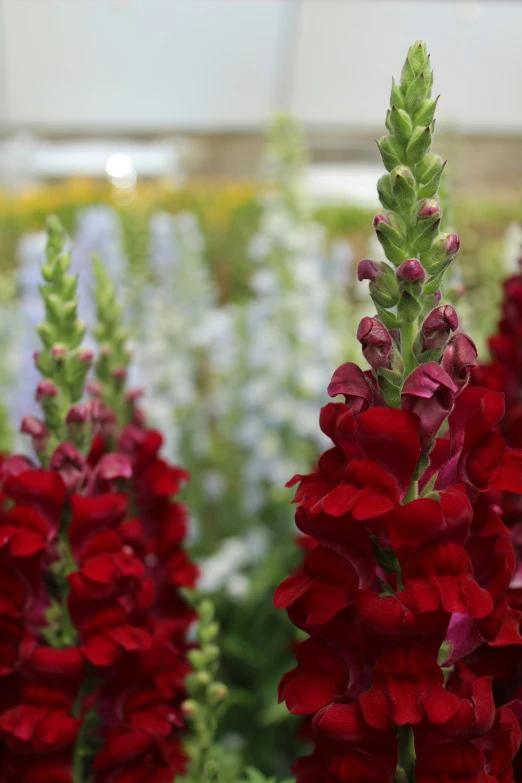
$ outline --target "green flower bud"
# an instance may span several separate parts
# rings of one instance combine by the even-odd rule
[[[384,136],[377,140],[376,141],[384,165],[388,172],[397,166],[402,164],[402,159],[404,155],[404,148],[395,136]]]
[[[393,210],[398,206],[393,195],[392,190],[391,178],[389,174],[385,174],[378,180],[377,187],[379,198],[382,204],[386,209]]]
[[[440,205],[436,199],[424,199],[419,202],[417,209],[417,218],[415,227],[417,234],[415,245],[417,252],[425,252],[431,245],[438,233],[442,215],[442,211]]]
[[[427,82],[431,87],[432,79],[430,60],[426,45],[422,42],[418,41],[409,49],[408,54],[401,73],[401,85],[403,89],[407,89],[421,73],[424,73]]]
[[[460,240],[457,234],[446,234],[442,233],[437,236],[427,250],[423,253],[422,260],[425,267],[430,275],[435,275],[444,270],[449,264],[457,253],[460,247]]]
[[[390,174],[392,189],[392,194],[402,211],[409,211],[417,199],[415,179],[410,169],[405,166],[397,166]]]
[[[417,176],[419,180],[425,184],[420,187],[418,191],[418,195],[421,199],[426,198],[431,198],[436,196],[444,169],[447,163],[439,156],[430,154],[424,157],[417,168]],[[421,174],[418,172],[419,167],[422,167]],[[427,159],[428,161],[427,165],[422,166]]]
[[[391,125],[398,140],[404,144],[407,144],[413,130],[413,126],[411,118],[405,110],[392,106],[389,119]]]
[[[398,86],[392,76],[392,85],[390,97],[390,105],[395,106],[400,109],[406,109],[404,94],[399,84]]]
[[[212,706],[216,706],[218,704],[222,702],[227,698],[228,694],[228,688],[224,683],[220,682],[214,682],[209,685],[207,692],[209,704]]]
[[[196,669],[202,669],[206,666],[206,661],[205,656],[202,650],[198,649],[191,649],[187,655],[188,659],[192,666]]]
[[[374,219],[373,224],[378,238],[388,259],[394,264],[399,265],[405,258],[405,253],[401,248],[406,236],[406,229],[403,221],[399,216],[394,213],[387,213],[386,215],[379,213]]]
[[[423,103],[414,117],[414,125],[424,126],[429,125],[433,122],[437,104],[438,102],[438,97],[434,99],[426,99]]]
[[[406,156],[408,163],[412,166],[419,162],[430,149],[432,140],[432,133],[429,126],[416,126],[414,129],[406,149]]]
[[[410,84],[406,92],[406,108],[411,116],[414,117],[419,111],[426,100],[429,100],[430,89],[430,85],[426,78],[425,74],[422,71]]]

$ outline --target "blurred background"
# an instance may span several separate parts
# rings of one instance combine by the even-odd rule
[[[37,288],[43,255],[45,215],[56,212],[68,229],[81,291],[80,314],[93,326],[91,254],[100,254],[121,294],[135,354],[130,383],[144,388],[149,419],[165,433],[165,451],[192,471],[186,494],[192,517],[191,545],[202,566],[201,591],[213,596],[223,628],[224,677],[233,691],[221,731],[230,770],[240,757],[269,773],[285,774],[296,751],[296,725],[276,703],[277,679],[290,666],[294,630],[271,606],[272,589],[298,563],[302,553],[292,528],[291,491],[283,486],[295,472],[307,472],[324,447],[317,419],[332,372],[342,361],[361,359],[354,335],[359,319],[372,311],[365,287],[353,273],[361,257],[381,258],[370,224],[378,204],[375,184],[383,170],[373,138],[382,135],[392,73],[398,77],[407,48],[420,37],[431,51],[439,103],[434,151],[449,159],[442,192],[446,230],[457,229],[463,242],[445,295],[459,304],[459,312],[484,355],[497,315],[498,282],[516,266],[521,244],[522,197],[522,2],[427,0],[0,0],[0,394],[0,447],[28,448],[17,432],[20,418],[36,410],[30,358],[38,343],[33,329],[42,317]]]

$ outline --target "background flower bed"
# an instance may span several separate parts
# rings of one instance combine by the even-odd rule
[[[290,525],[289,491],[282,487],[292,472],[307,470],[323,447],[315,436],[317,409],[326,399],[325,388],[332,369],[358,352],[347,327],[372,309],[370,302],[356,298],[354,282],[356,260],[376,252],[369,233],[374,210],[340,204],[292,214],[290,227],[276,223],[282,207],[287,220],[284,187],[268,190],[265,183],[207,182],[171,189],[156,183],[138,187],[131,205],[118,205],[118,191],[99,182],[65,182],[16,196],[3,195],[0,204],[0,268],[2,275],[2,343],[5,357],[3,384],[8,399],[18,402],[32,385],[20,386],[22,374],[10,371],[9,356],[30,355],[33,323],[40,321],[35,302],[39,232],[49,211],[57,213],[75,242],[76,266],[84,292],[80,309],[89,307],[91,251],[99,251],[121,291],[137,355],[136,383],[145,385],[151,417],[167,431],[170,452],[191,470],[192,480],[185,493],[193,515],[192,548],[203,567],[202,590],[212,595],[222,627],[223,677],[231,687],[230,707],[221,727],[224,745],[268,773],[286,774],[289,760],[296,756],[296,721],[275,705],[277,681],[288,665],[294,632],[267,600],[275,586],[299,559]],[[480,342],[492,330],[501,289],[491,283],[506,276],[505,235],[507,225],[519,217],[518,205],[455,201],[452,221],[459,226],[463,247],[452,282],[455,288],[462,282],[468,290],[464,319]],[[325,343],[320,331],[307,336],[289,330],[286,356],[292,356],[292,370],[303,371],[299,380],[277,368],[275,360],[255,365],[252,356],[290,300],[284,293],[286,277],[303,268],[303,252],[285,240],[311,228],[318,246],[308,265],[312,276],[301,281],[295,323],[306,323],[306,308],[320,279],[329,280],[334,265],[342,280],[337,311],[316,326],[337,338],[338,356],[325,356],[319,373],[315,364]],[[284,390],[290,399],[286,409],[271,410],[270,402]],[[307,368],[316,372],[309,388],[306,378]],[[2,428],[3,445],[14,434]],[[272,471],[263,475],[263,454]],[[307,402],[313,415],[307,425]],[[253,486],[250,476],[263,477]],[[311,338],[315,353],[306,350]],[[255,741],[263,731],[263,744]]]

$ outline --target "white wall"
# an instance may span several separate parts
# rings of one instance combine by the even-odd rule
[[[442,93],[438,114],[439,122],[452,122],[464,130],[522,132],[522,4],[508,0],[447,0],[188,0],[0,0],[0,118],[11,128],[24,127],[65,132],[79,130],[102,131],[234,130],[261,128],[276,108],[291,109],[309,128],[381,127],[388,97],[391,74],[398,76],[407,47],[418,37],[426,40],[432,53],[438,91]]]

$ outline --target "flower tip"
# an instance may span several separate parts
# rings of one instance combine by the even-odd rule
[[[39,401],[46,397],[54,397],[58,395],[58,389],[54,382],[48,379],[44,379],[38,383],[36,394],[36,400]]]
[[[418,259],[407,259],[397,268],[396,273],[397,280],[407,282],[423,282],[426,278],[426,273],[422,265]]]

